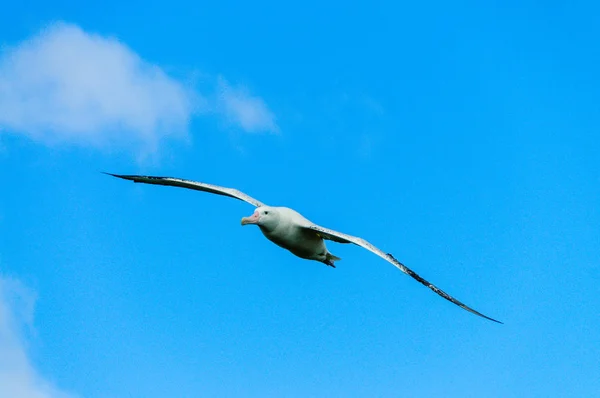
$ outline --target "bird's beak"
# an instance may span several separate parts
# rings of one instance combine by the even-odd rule
[[[248,224],[257,224],[259,219],[259,214],[257,210],[256,212],[254,212],[252,216],[248,217],[243,217],[241,220],[241,224],[242,226]]]

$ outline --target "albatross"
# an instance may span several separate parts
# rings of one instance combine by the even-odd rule
[[[404,265],[391,254],[381,250],[362,238],[335,231],[318,225],[310,221],[296,211],[290,208],[269,206],[234,188],[230,188],[184,179],[169,177],[134,175],[121,175],[109,173],[104,173],[118,178],[140,183],[179,187],[212,193],[237,199],[248,203],[255,207],[253,214],[241,219],[241,225],[256,225],[267,239],[297,256],[304,259],[317,261],[335,269],[335,261],[342,260],[328,251],[325,240],[346,244],[350,243],[366,249],[390,263],[403,272],[413,278],[445,299],[474,314],[497,323],[503,323],[479,312],[469,307],[429,282]]]

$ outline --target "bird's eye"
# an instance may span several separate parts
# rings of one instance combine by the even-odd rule
[[[270,213],[267,211],[264,212],[265,216],[266,215]]]

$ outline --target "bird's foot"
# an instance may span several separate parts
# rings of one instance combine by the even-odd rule
[[[333,268],[336,268],[336,266],[335,266],[333,261],[328,259],[326,260],[324,260],[323,263]]]

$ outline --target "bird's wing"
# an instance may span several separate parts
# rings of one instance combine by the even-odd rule
[[[263,203],[236,189],[223,187],[200,182],[170,177],[145,176],[135,175],[120,175],[108,173],[104,173],[115,177],[133,181],[137,183],[143,183],[187,188],[235,198],[244,201],[257,207],[265,206]]]
[[[442,297],[448,300],[462,308],[472,313],[498,323],[502,323],[479,312],[467,306],[424,279],[413,271],[400,262],[389,253],[385,253],[365,240],[361,238],[342,233],[313,224],[301,227],[303,227],[314,231],[324,239],[331,240],[340,243],[352,243],[368,250],[394,265],[403,272],[427,287]]]

